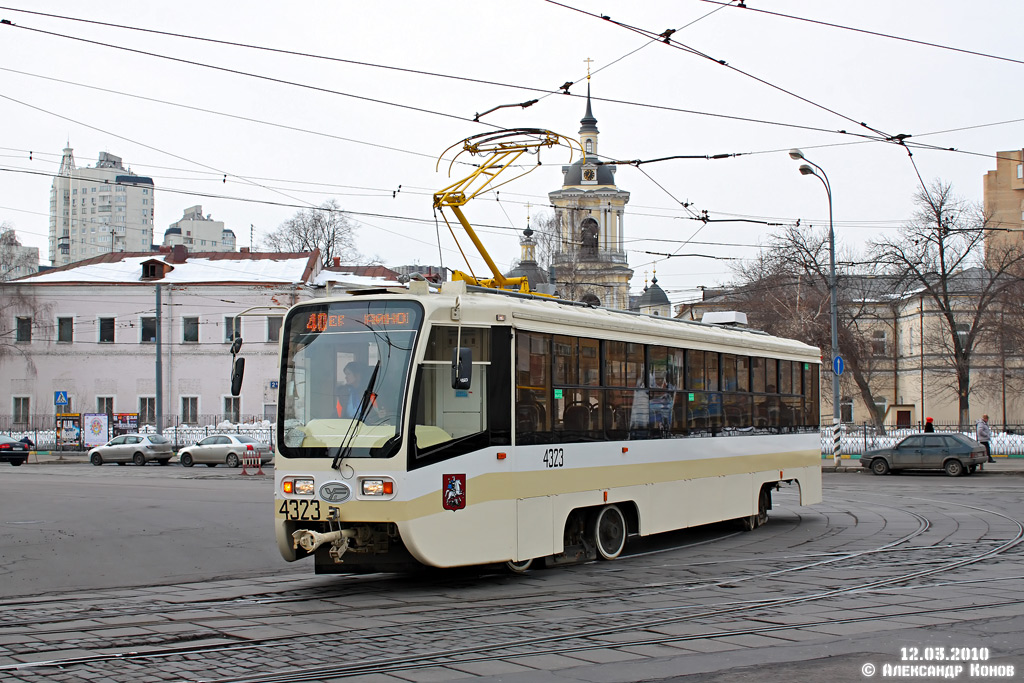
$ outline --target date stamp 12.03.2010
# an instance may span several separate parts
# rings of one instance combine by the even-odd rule
[[[866,678],[877,677],[887,679],[941,678],[946,679],[1013,679],[1019,670],[1016,665],[992,660],[992,652],[987,647],[958,647],[937,646],[933,647],[901,647],[896,661],[878,664],[872,663],[861,664],[860,673]]]

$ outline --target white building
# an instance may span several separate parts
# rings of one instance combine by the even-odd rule
[[[61,266],[109,252],[147,252],[152,249],[155,200],[152,178],[134,175],[123,166],[121,158],[102,151],[95,167],[76,168],[72,148],[66,146],[58,174],[53,181],[50,198],[49,257],[52,266]]]
[[[210,215],[204,217],[201,204],[185,209],[183,217],[168,227],[164,234],[163,246],[170,247],[177,245],[184,245],[190,250],[206,252],[232,252],[236,250],[236,237],[233,231],[225,228],[223,221],[214,221]]]
[[[13,230],[0,231],[0,281],[12,280],[38,272],[39,268],[39,249],[35,247],[22,246]]]
[[[12,426],[53,422],[55,391],[67,392],[69,404],[59,412],[139,413],[140,424],[156,424],[159,393],[164,427],[176,424],[215,424],[224,419],[235,421],[272,416],[277,402],[278,342],[284,308],[259,310],[240,318],[240,329],[234,329],[235,315],[255,305],[286,307],[324,291],[311,286],[320,272],[319,253],[190,253],[182,246],[157,253],[109,253],[1,285],[0,295],[10,302],[0,320],[0,335],[13,339],[17,352],[0,356],[0,410],[12,416]],[[237,332],[244,339],[242,354],[246,357],[245,380],[240,397],[230,396],[231,344]],[[156,378],[158,333],[160,340],[160,384]]]

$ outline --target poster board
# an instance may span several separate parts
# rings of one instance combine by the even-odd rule
[[[112,432],[112,436],[116,437],[123,434],[138,432],[138,413],[118,413],[113,415]]]
[[[66,446],[81,447],[81,414],[77,413],[58,413],[56,416],[56,439],[58,448],[62,449]]]
[[[108,441],[109,423],[108,415],[104,413],[102,414],[83,414],[83,443],[85,448],[103,445]]]

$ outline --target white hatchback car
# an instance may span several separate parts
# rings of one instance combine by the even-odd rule
[[[104,445],[95,447],[88,452],[90,463],[98,467],[106,462],[114,462],[121,464],[132,462],[137,465],[144,465],[150,461],[155,460],[161,465],[167,465],[173,455],[172,443],[166,438],[157,434],[142,434],[135,433],[119,435]]]
[[[179,451],[179,459],[182,466],[190,467],[196,464],[205,464],[210,467],[214,467],[219,464],[225,464],[229,467],[237,467],[241,464],[244,457],[260,457],[260,465],[269,464],[274,456],[268,445],[242,434],[222,434],[210,435],[193,445],[183,448]]]

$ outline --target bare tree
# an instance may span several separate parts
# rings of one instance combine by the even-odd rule
[[[539,267],[547,271],[551,264],[553,256],[557,253],[560,239],[558,221],[554,213],[542,213],[535,217],[531,226],[534,233],[533,237],[536,243],[535,256]]]
[[[30,249],[23,247],[15,232],[13,225],[5,221],[0,224],[0,281],[5,281],[38,270],[38,253]]]
[[[361,256],[355,245],[355,227],[346,216],[336,200],[329,199],[317,208],[300,210],[291,218],[286,221],[264,239],[264,245],[268,250],[278,252],[307,252],[319,248],[323,267],[332,265],[335,257],[339,257],[342,263],[350,264],[358,262]]]
[[[751,324],[774,335],[798,339],[823,349],[831,347],[829,243],[827,229],[811,230],[797,226],[791,226],[770,239],[766,249],[755,259],[736,267],[739,285],[730,297],[746,313]],[[885,413],[877,408],[875,392],[878,378],[892,367],[892,344],[879,346],[873,334],[879,329],[894,330],[895,314],[888,302],[892,283],[864,266],[856,273],[841,265],[837,269],[839,346],[848,372],[875,425],[883,428]],[[825,375],[833,381],[839,381],[828,371]],[[885,338],[892,339],[894,334],[890,330]]]
[[[980,207],[954,195],[951,184],[936,180],[926,191],[923,187],[915,196],[917,210],[909,223],[894,236],[871,243],[869,249],[871,257],[897,279],[904,289],[920,291],[925,304],[931,308],[934,322],[922,341],[935,363],[952,371],[934,375],[949,378],[942,386],[958,399],[960,429],[966,428],[970,421],[970,399],[972,392],[972,369],[976,355],[985,343],[996,342],[995,323],[1004,295],[1018,285],[1017,275],[1024,264],[1024,252],[1017,246],[1004,247],[985,256],[982,252],[987,221]]]

